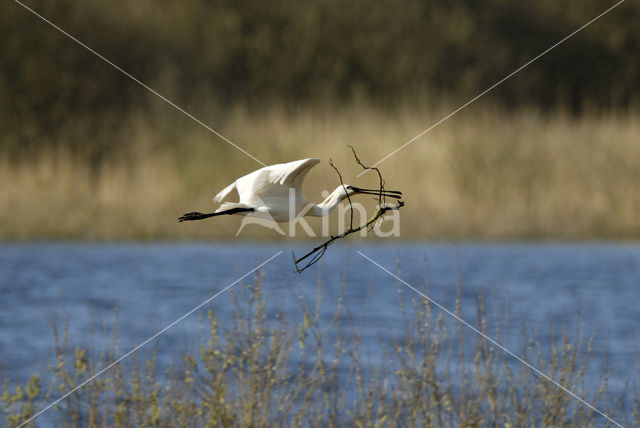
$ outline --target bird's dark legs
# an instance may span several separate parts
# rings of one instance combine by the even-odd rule
[[[254,208],[233,208],[228,210],[220,212],[212,213],[207,213],[193,212],[187,213],[182,216],[178,219],[179,222],[205,219],[211,217],[222,215],[229,215],[241,212],[249,212],[254,211]]]
[[[179,222],[195,220],[199,220],[214,216],[216,214],[214,213],[206,213],[208,214],[197,212],[191,212],[183,215],[178,219]]]

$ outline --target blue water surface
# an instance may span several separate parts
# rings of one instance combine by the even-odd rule
[[[12,384],[24,383],[33,372],[46,376],[54,354],[53,323],[66,324],[74,345],[103,344],[109,341],[117,319],[121,353],[162,329],[278,252],[284,251],[265,266],[263,289],[273,301],[273,313],[281,312],[300,323],[300,295],[315,305],[318,298],[318,283],[322,284],[321,325],[329,325],[341,293],[350,315],[344,322],[361,327],[365,362],[374,365],[381,362],[380,339],[400,337],[403,320],[401,304],[419,296],[357,252],[365,255],[422,291],[441,306],[454,311],[459,283],[461,316],[475,326],[477,296],[483,295],[492,318],[494,311],[501,324],[500,343],[517,352],[522,344],[520,323],[536,327],[542,344],[552,336],[550,325],[582,326],[587,335],[596,333],[589,376],[601,380],[605,369],[612,374],[610,388],[622,392],[637,387],[640,285],[640,245],[595,243],[583,244],[499,244],[448,243],[438,244],[333,245],[319,264],[300,274],[293,272],[290,246],[283,242],[255,244],[183,243],[179,244],[45,243],[0,245],[0,379],[9,378]],[[194,312],[150,343],[165,363],[178,359],[183,351],[193,349],[201,339],[203,311]],[[232,321],[234,306],[228,291],[205,306],[214,310],[222,328]],[[255,279],[250,275],[231,288],[239,294]],[[293,247],[297,254],[303,254],[313,243]],[[506,326],[505,310],[508,306],[511,322]],[[412,315],[410,307],[403,317]],[[443,316],[455,322],[449,314]]]

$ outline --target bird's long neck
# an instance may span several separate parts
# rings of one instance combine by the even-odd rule
[[[310,210],[308,215],[313,216],[320,217],[325,216],[332,212],[339,204],[343,200],[346,198],[346,195],[342,189],[338,189],[333,192],[322,202],[318,204],[314,204]]]

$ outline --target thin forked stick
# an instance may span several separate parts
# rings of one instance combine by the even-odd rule
[[[349,229],[337,235],[333,236],[322,244],[314,248],[300,258],[296,258],[295,253],[291,252],[296,272],[300,273],[316,263],[321,259],[329,246],[339,239],[344,238],[363,229],[374,226],[376,221],[384,215],[387,211],[398,210],[405,205],[403,201],[398,201],[397,205],[390,205],[386,203],[386,199],[384,195],[384,180],[381,173],[377,167],[369,167],[363,164],[358,157],[354,148],[350,146],[357,164],[365,170],[371,169],[377,172],[379,179],[379,191],[377,199],[378,204],[378,208],[375,214],[365,223],[357,227],[353,228],[353,210],[352,203],[345,186],[340,172],[330,159],[329,163],[336,172],[347,196],[350,210],[350,224]],[[307,260],[301,268],[300,263]]]

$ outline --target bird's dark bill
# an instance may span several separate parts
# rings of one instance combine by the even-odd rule
[[[403,193],[399,191],[387,190],[386,189],[381,192],[380,193],[380,189],[364,189],[360,188],[352,187],[355,192],[365,194],[379,196],[382,194],[382,196],[392,198],[401,199]]]

